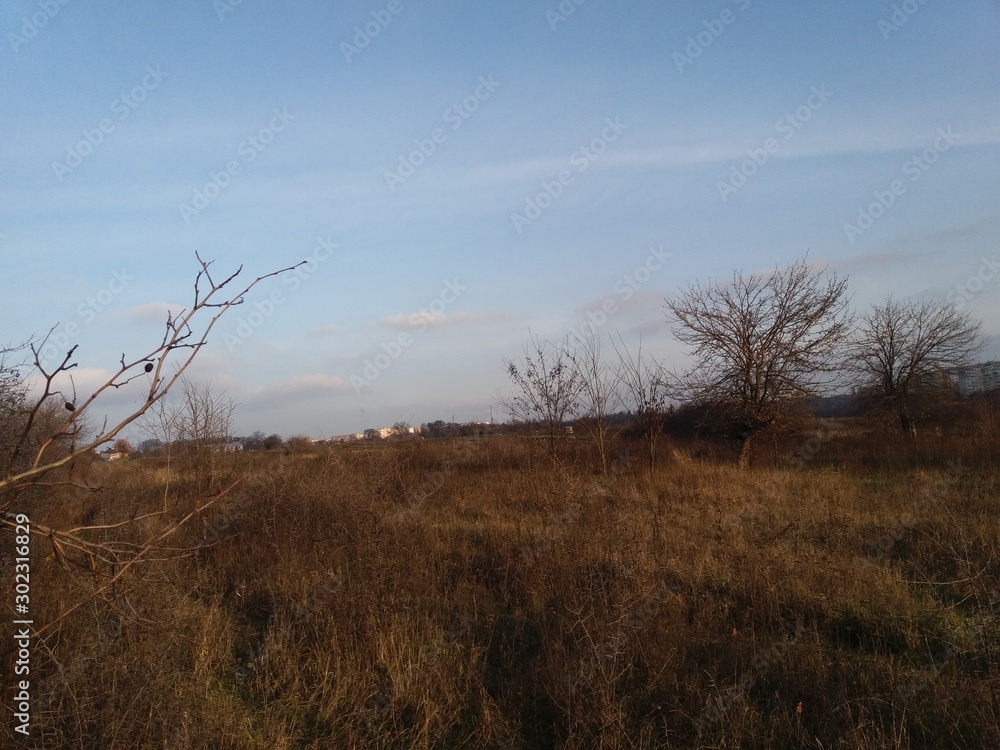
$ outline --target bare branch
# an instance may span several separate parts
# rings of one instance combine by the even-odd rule
[[[18,472],[14,469],[15,463],[11,462],[8,476],[0,479],[0,493],[69,463],[101,445],[113,440],[126,427],[139,418],[177,382],[208,340],[209,335],[221,316],[231,307],[242,303],[245,295],[262,281],[302,265],[305,261],[258,277],[233,296],[223,298],[220,293],[239,275],[239,270],[219,283],[214,283],[208,271],[209,264],[199,259],[201,266],[195,284],[195,301],[192,307],[175,317],[168,315],[164,337],[159,345],[131,362],[122,357],[118,370],[81,403],[66,403],[72,415],[55,433],[41,442],[29,467]],[[69,434],[77,419],[108,390],[120,387],[133,378],[138,370],[150,375],[150,383],[145,402],[110,428],[103,428],[91,439],[73,447],[66,455],[47,461],[43,459],[48,448],[60,437]],[[36,366],[44,376],[44,389],[33,410],[34,414],[42,403],[59,392],[52,389],[54,377],[77,366],[71,360],[77,347],[72,347],[60,365],[49,373],[42,367],[37,348],[33,348]],[[188,353],[176,363],[173,374],[167,375],[164,370],[171,351],[187,348]],[[213,316],[201,323],[200,334],[196,335],[194,325],[204,317],[201,313],[215,307]],[[16,454],[20,453],[29,433],[30,427],[21,436]],[[202,276],[210,283],[207,292],[201,288]],[[145,370],[148,363],[156,363],[152,370]]]

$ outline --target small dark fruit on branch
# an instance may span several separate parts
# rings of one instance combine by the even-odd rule
[[[153,364],[151,363],[147,363],[144,368],[147,373],[151,372],[153,369]]]

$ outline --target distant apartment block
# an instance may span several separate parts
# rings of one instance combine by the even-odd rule
[[[948,370],[949,379],[963,397],[978,393],[982,393],[1000,388],[1000,361],[993,361],[962,368],[952,368]]]

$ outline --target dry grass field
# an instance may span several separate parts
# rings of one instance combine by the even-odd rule
[[[169,469],[149,458],[106,465],[101,491],[39,499],[33,513],[69,525],[111,523],[165,508],[165,514],[97,534],[138,539],[238,480],[226,495],[162,544],[169,548],[202,547],[194,554],[133,566],[104,600],[90,600],[34,642],[32,737],[25,742],[4,721],[0,745],[39,748],[492,748],[508,750],[542,748],[998,748],[1000,738],[1000,445],[992,438],[896,443],[895,439],[839,436],[812,443],[794,467],[771,461],[742,472],[721,448],[667,443],[654,473],[620,455],[610,477],[593,471],[598,462],[585,440],[566,441],[554,462],[536,441],[506,437],[449,442],[419,441],[326,449],[316,453],[227,455],[210,478],[176,462]],[[32,580],[37,622],[46,623],[104,581],[83,569],[66,574],[43,539],[35,538]],[[5,694],[9,694],[10,653],[4,659]]]

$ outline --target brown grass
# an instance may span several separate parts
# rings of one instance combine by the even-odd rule
[[[113,603],[95,602],[77,611],[34,646],[32,738],[16,739],[7,718],[0,733],[3,746],[50,748],[743,748],[1000,748],[1000,543],[996,444],[894,445],[840,437],[827,440],[798,468],[759,468],[749,472],[705,458],[706,446],[665,446],[663,463],[652,476],[623,452],[608,479],[591,470],[597,460],[583,439],[567,445],[557,465],[531,439],[402,444],[335,449],[309,457],[255,454],[229,457],[216,483],[241,477],[240,485],[170,543],[211,545],[192,557],[147,566],[128,576]],[[133,460],[112,466],[103,492],[32,510],[62,523],[104,522],[164,507],[165,467]],[[92,585],[84,573],[72,584],[41,539],[34,540],[33,578],[36,622],[47,622]],[[178,463],[166,500],[172,518],[199,503],[197,481]]]

